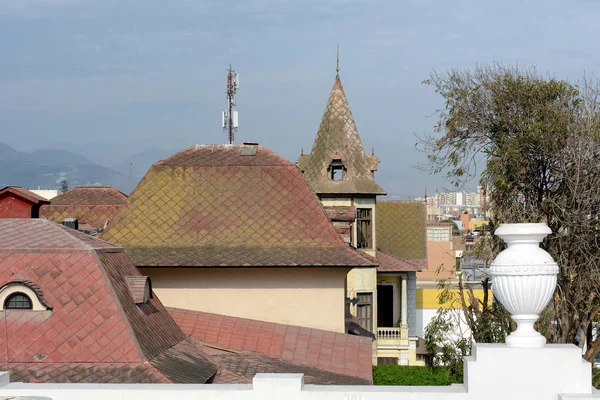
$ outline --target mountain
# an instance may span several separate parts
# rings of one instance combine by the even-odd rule
[[[59,188],[61,179],[66,179],[71,187],[82,185],[110,185],[126,193],[131,192],[138,182],[139,178],[130,179],[127,175],[92,162],[78,154],[58,149],[41,149],[30,153],[18,151],[6,144],[0,142],[0,187],[11,185],[33,188]]]

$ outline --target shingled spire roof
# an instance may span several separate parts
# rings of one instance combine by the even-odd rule
[[[366,194],[385,195],[385,191],[376,183],[373,176],[378,160],[374,154],[366,155],[349,105],[338,73],[310,154],[302,155],[298,160],[297,164],[302,171],[305,179],[316,194]],[[344,171],[342,180],[332,180],[329,173],[333,162],[341,162]]]

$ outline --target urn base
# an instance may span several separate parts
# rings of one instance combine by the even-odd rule
[[[540,316],[537,315],[513,315],[512,318],[517,324],[517,329],[509,335],[506,338],[505,342],[508,347],[544,347],[546,344],[546,338],[534,329],[534,324]]]

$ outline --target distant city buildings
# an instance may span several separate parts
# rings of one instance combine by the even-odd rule
[[[436,192],[434,195],[415,199],[416,200],[425,202],[427,206],[427,221],[438,221],[460,219],[460,214],[469,213],[473,218],[484,217],[485,201],[485,191],[481,187],[475,192]]]

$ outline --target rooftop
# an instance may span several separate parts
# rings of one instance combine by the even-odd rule
[[[196,145],[154,164],[132,193],[128,201],[103,234],[103,238],[124,247],[137,266],[345,266],[376,266],[374,262],[344,243],[331,225],[320,204],[295,165],[270,150],[258,145]]]
[[[49,205],[45,205],[40,208],[40,217],[61,223],[65,218],[77,218],[79,223],[80,227],[97,228],[103,228],[106,223],[114,218],[122,206],[126,205],[127,199],[127,195],[110,186],[79,186],[59,195],[51,200]]]
[[[209,346],[213,346],[222,351],[210,354],[226,365],[228,370],[246,376],[248,383],[256,372],[273,372],[276,365],[279,372],[303,372],[308,383],[365,384],[372,384],[371,338],[287,325],[174,308],[167,308],[172,317],[185,333]],[[250,368],[251,373],[240,372],[249,366],[249,359],[254,366]],[[216,378],[215,383],[227,383],[222,379]]]
[[[16,286],[42,304],[39,308],[26,310],[11,309],[0,312],[0,359],[17,380],[29,382],[91,382],[150,383],[189,382],[202,383],[211,380],[216,371],[215,363],[203,352],[202,348],[189,341],[170,317],[158,299],[152,297],[138,305],[128,285],[128,278],[141,275],[121,248],[106,242],[46,220],[32,219],[7,219],[0,222],[0,295],[7,288]]]
[[[0,196],[4,194],[10,193],[26,200],[34,204],[47,204],[50,202],[46,198],[42,197],[35,193],[25,188],[20,187],[16,186],[6,186],[0,190]]]

